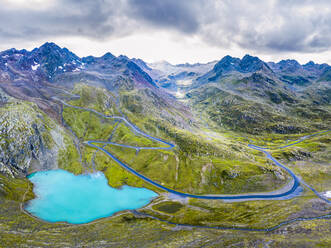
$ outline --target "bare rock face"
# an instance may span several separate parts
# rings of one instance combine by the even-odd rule
[[[0,172],[7,174],[13,177],[25,175],[32,170],[39,170],[52,169],[57,167],[57,157],[59,149],[64,148],[63,137],[61,128],[55,122],[45,115],[37,108],[35,104],[25,102],[17,100],[7,95],[0,89],[0,100],[2,103],[0,110]]]
[[[0,106],[1,106],[7,103],[10,97],[0,89]]]

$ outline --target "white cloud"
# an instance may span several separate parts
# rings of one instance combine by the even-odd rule
[[[39,10],[49,8],[55,5],[55,0],[2,0],[0,1],[2,8],[23,8]]]

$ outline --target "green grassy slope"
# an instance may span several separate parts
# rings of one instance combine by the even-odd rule
[[[228,104],[219,112],[233,110],[232,105],[237,101],[252,115],[260,115],[262,120],[273,125],[272,121],[263,119],[267,113],[259,112],[258,108],[265,110],[265,106],[251,104],[252,109],[247,108],[245,99],[236,98],[232,103],[232,97],[223,92],[213,93],[196,105],[197,113],[201,113],[201,118],[193,123],[185,112],[180,114],[179,121],[170,119],[164,120],[167,116],[177,116],[179,109],[171,110],[165,105],[154,105],[152,101],[147,102],[147,107],[139,107],[144,101],[145,91],[123,92],[118,107],[106,90],[78,84],[73,92],[82,96],[79,100],[71,100],[70,104],[94,109],[105,114],[125,114],[130,121],[149,134],[172,142],[177,145],[174,150],[167,151],[157,150],[136,150],[107,145],[106,149],[141,173],[169,187],[185,192],[198,194],[235,193],[271,191],[284,185],[288,180],[286,173],[268,161],[262,153],[249,149],[247,143],[277,147],[285,142],[299,138],[302,134],[258,132],[248,123],[246,129],[227,129],[209,116],[202,106],[206,105],[211,106],[215,102]],[[139,217],[127,211],[112,217],[84,225],[51,224],[40,221],[21,212],[20,205],[33,197],[32,186],[27,179],[12,179],[0,175],[0,243],[6,247],[35,246],[44,247],[141,247],[159,247],[165,244],[169,247],[218,247],[236,245],[242,247],[262,246],[277,247],[301,247],[308,242],[313,246],[329,247],[331,242],[328,234],[331,226],[330,220],[319,220],[303,222],[297,222],[268,233],[227,231],[193,228],[181,228],[148,218]],[[124,144],[154,146],[158,144],[141,136],[137,136],[122,123],[114,130],[117,124],[114,120],[102,118],[87,111],[64,107],[63,114],[64,121],[71,129],[73,133],[65,132],[63,140],[66,148],[59,151],[59,167],[78,174],[87,171],[99,170],[106,174],[109,185],[116,187],[127,185],[149,188],[158,192],[161,196],[150,205],[138,211],[172,222],[192,225],[261,228],[270,227],[292,218],[318,216],[331,212],[330,208],[305,188],[301,196],[290,200],[278,201],[262,201],[228,202],[191,199],[187,201],[172,199],[162,192],[126,171],[103,153],[84,145],[85,140],[107,140],[113,132],[112,141]],[[285,150],[273,150],[272,154],[288,166],[307,182],[321,191],[329,190],[330,166],[330,133],[322,136],[317,136]],[[287,117],[290,123],[297,127],[302,127],[309,121],[300,123],[300,117]],[[79,140],[78,149],[74,143],[75,137]],[[163,115],[158,115],[158,108],[163,111]],[[281,112],[278,118],[286,117]]]
[[[106,146],[107,150],[125,162],[144,175],[165,185],[180,191],[200,194],[229,193],[238,193],[262,191],[270,191],[283,185],[286,181],[286,174],[266,161],[261,154],[255,154],[243,144],[239,144],[229,138],[216,138],[212,139],[200,132],[195,134],[168,122],[158,122],[152,114],[146,116],[135,124],[153,135],[175,142],[176,148],[172,151],[152,150],[142,150],[138,152],[134,149],[118,147],[113,145]],[[107,140],[117,124],[111,119],[102,118],[91,112],[65,107],[63,115],[65,121],[82,141],[93,140]],[[113,142],[137,146],[160,146],[160,144],[133,133],[124,123],[119,123],[112,137]],[[88,86],[76,86],[84,88],[84,93],[79,100],[71,101],[71,104],[83,107],[82,102],[88,102],[87,106],[97,110],[103,109],[102,103],[95,100],[92,93],[88,93]],[[92,165],[92,151],[84,150],[88,152],[86,163]],[[108,178],[112,185],[118,185],[111,176],[108,171]],[[128,110],[121,108],[130,116],[134,114]],[[106,166],[102,165],[103,171],[107,171]],[[95,88],[90,88],[90,92],[95,92]],[[249,156],[242,156],[244,151]],[[118,178],[124,178],[117,173]],[[114,104],[112,109],[118,108]],[[75,93],[82,92],[76,89]],[[155,127],[149,129],[145,127]]]

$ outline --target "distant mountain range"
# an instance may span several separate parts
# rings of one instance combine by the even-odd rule
[[[52,116],[57,115],[50,97],[54,94],[50,86],[55,85],[67,88],[73,88],[76,83],[86,83],[93,86],[101,86],[120,96],[122,90],[128,91],[138,89],[145,89],[146,93],[143,102],[151,100],[155,106],[166,106],[181,109],[186,109],[188,105],[182,103],[185,101],[205,115],[219,125],[225,125],[231,128],[248,129],[252,132],[251,128],[256,124],[255,115],[259,112],[273,112],[281,110],[286,117],[291,119],[288,114],[303,105],[309,113],[311,108],[325,104],[330,104],[331,94],[330,84],[331,80],[331,67],[327,64],[316,64],[312,62],[302,65],[294,60],[283,60],[277,63],[263,61],[257,57],[246,55],[241,59],[230,56],[226,56],[220,60],[204,64],[185,64],[173,65],[165,61],[154,63],[147,63],[140,59],[131,59],[122,55],[117,57],[109,53],[99,57],[90,56],[81,58],[70,51],[53,43],[46,43],[32,51],[11,49],[0,52],[0,87],[11,96],[37,103],[39,107]],[[218,102],[220,98],[224,100],[230,98],[247,106],[252,105],[252,110],[256,107],[253,103],[263,104],[258,112],[244,111],[236,106],[231,113],[226,113],[220,121],[220,106],[215,109],[215,104],[207,103],[200,105],[204,101]],[[235,113],[239,114],[236,126],[231,118]],[[268,130],[261,115],[261,128]],[[329,116],[329,111],[323,107],[321,111]],[[286,128],[281,132],[287,132]],[[217,117],[212,117],[217,113]]]
[[[174,79],[180,79],[189,77],[195,79],[198,85],[210,82],[216,82],[223,78],[237,73],[237,76],[242,75],[246,75],[250,73],[259,72],[266,74],[271,77],[275,77],[291,85],[301,85],[308,84],[315,81],[330,81],[330,77],[331,67],[327,64],[316,64],[312,61],[304,65],[299,64],[296,60],[283,60],[277,63],[271,62],[265,62],[256,57],[246,55],[241,59],[232,57],[228,55],[217,62],[212,62],[205,64],[194,64],[172,65],[166,62],[148,64],[144,63],[147,67],[141,67],[147,72],[151,73],[153,78],[163,86],[167,88],[176,88],[175,86]],[[161,71],[155,74],[155,71]]]
[[[252,73],[259,72],[278,79],[290,85],[301,86],[317,81],[331,81],[331,67],[327,64],[316,64],[312,61],[306,64],[302,65],[295,60],[283,60],[277,63],[271,62],[265,62],[254,56],[246,55],[241,59],[227,55],[219,61],[215,61],[204,64],[183,64],[173,65],[165,61],[154,63],[147,63],[140,59],[135,58],[131,59],[122,55],[117,57],[108,52],[101,57],[96,57],[90,56],[81,58],[65,48],[61,48],[53,43],[46,43],[40,47],[32,50],[33,51],[10,49],[0,53],[0,80],[6,82],[10,81],[21,82],[27,81],[32,82],[53,82],[59,80],[65,74],[77,75],[83,72],[100,72],[109,75],[113,78],[120,75],[122,73],[132,79],[137,83],[154,86],[158,86],[174,90],[177,89],[176,81],[187,79],[196,85],[204,84],[210,82],[216,82],[225,77],[235,74],[242,76]],[[96,73],[91,73],[91,76],[96,76]]]

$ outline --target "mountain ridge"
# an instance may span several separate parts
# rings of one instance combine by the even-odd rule
[[[117,57],[109,52],[100,57],[91,56],[79,57],[75,54],[66,48],[62,48],[51,42],[46,42],[38,48],[35,48],[30,51],[24,49],[20,50],[13,48],[0,52],[0,68],[5,69],[7,64],[16,60],[17,63],[15,67],[20,70],[33,71],[45,80],[49,80],[64,72],[76,72],[82,69],[87,65],[95,63],[101,63],[105,64],[117,61],[131,65],[131,69],[136,70],[138,74],[144,74],[143,71],[149,75],[144,75],[140,78],[156,86],[155,81],[159,81],[171,74],[175,77],[176,69],[161,75],[155,71],[162,71],[162,67],[154,65],[162,65],[174,68],[186,68],[181,70],[177,70],[177,74],[182,73],[186,70],[189,73],[193,68],[205,66],[207,68],[198,73],[200,78],[210,81],[216,81],[224,75],[232,72],[247,73],[256,72],[260,70],[270,74],[275,73],[285,74],[283,80],[288,81],[288,76],[296,72],[300,74],[317,78],[327,71],[331,68],[327,63],[319,64],[312,61],[305,64],[301,64],[293,59],[288,59],[277,62],[266,62],[257,57],[246,54],[241,59],[227,55],[219,60],[206,63],[198,63],[192,64],[188,63],[173,65],[165,61],[161,63],[147,63],[141,59],[131,58],[121,55]],[[138,67],[134,66],[128,62],[135,63]],[[213,65],[213,68],[209,69],[208,65]]]

